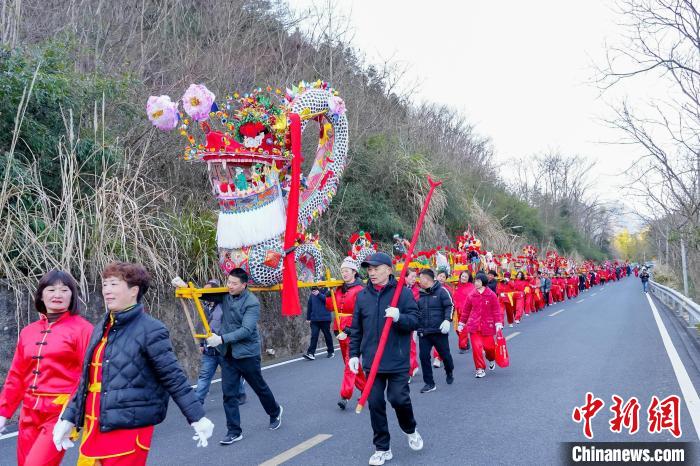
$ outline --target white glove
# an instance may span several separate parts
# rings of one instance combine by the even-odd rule
[[[358,357],[354,357],[349,359],[348,364],[349,370],[355,374],[358,374],[360,362]]]
[[[70,435],[75,425],[69,421],[63,420],[59,420],[54,427],[53,432],[53,442],[55,446],[58,451],[66,450],[74,446],[74,444],[70,439]]]
[[[392,318],[394,322],[398,321],[400,316],[399,309],[395,307],[387,307],[385,311],[385,317],[388,318]]]
[[[448,320],[444,320],[440,325],[440,327],[439,328],[442,334],[448,334],[450,329],[450,323]]]
[[[203,417],[199,420],[191,424],[196,434],[193,436],[193,440],[197,440],[197,447],[207,447],[208,443],[208,439],[213,435],[214,425],[208,418]]]
[[[5,431],[6,428],[7,418],[3,416],[0,416],[0,434]]]
[[[495,328],[497,332],[501,331],[503,327],[503,324],[499,322],[495,323]]]
[[[465,326],[464,323],[461,322],[459,323],[457,328],[459,332],[462,332],[463,331]]]
[[[338,336],[337,334],[337,339],[340,341],[345,340],[348,336],[347,334],[343,332],[339,332]]]
[[[184,287],[184,288],[188,287],[188,286],[181,277],[177,276],[176,276],[171,282],[172,285],[178,288]]]
[[[224,342],[223,341],[222,337],[218,335],[213,333],[211,336],[206,339],[207,345],[209,347],[216,347],[222,344]]]

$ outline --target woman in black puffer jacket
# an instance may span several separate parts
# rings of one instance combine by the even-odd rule
[[[141,300],[149,285],[149,274],[138,264],[112,263],[103,272],[103,296],[108,312],[93,331],[85,357],[81,379],[77,390],[54,429],[54,442],[59,450],[71,447],[70,434],[74,426],[86,428],[79,451],[85,457],[101,461],[105,466],[118,459],[132,465],[145,465],[154,427],[165,419],[170,395],[195,430],[199,446],[205,446],[213,431],[213,424],[204,416],[204,412],[174,354],[168,332],[163,323],[145,312]]]

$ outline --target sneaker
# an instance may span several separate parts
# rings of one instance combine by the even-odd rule
[[[485,377],[485,371],[482,369],[477,369],[476,372],[475,377],[477,378],[481,378]]]
[[[433,362],[433,367],[438,368],[442,367],[441,366],[441,361],[437,359],[436,358]]]
[[[495,368],[495,361],[489,361],[488,364],[489,370],[494,370]]]
[[[422,450],[423,446],[423,440],[419,433],[418,434],[417,430],[411,434],[407,434],[409,447],[413,450],[416,451]]]
[[[511,324],[513,323],[509,324],[509,328],[513,328],[513,324]]]
[[[515,324],[519,324],[520,322],[520,320],[515,320]]]
[[[337,404],[341,410],[345,410],[348,402],[348,400],[341,398],[337,403]]]
[[[464,354],[468,351],[465,349],[459,349],[459,354]]]
[[[247,403],[247,395],[245,394],[243,394],[238,396],[238,402],[239,406]]]
[[[304,353],[302,356],[308,360],[315,360],[315,355],[311,353]]]
[[[270,430],[276,430],[281,426],[282,422],[283,406],[279,405],[280,410],[278,416],[274,418],[271,417],[269,427]]]
[[[434,384],[425,384],[423,388],[419,391],[422,393],[426,393],[431,392],[436,390],[436,385]]]
[[[391,450],[386,451],[377,451],[370,457],[369,461],[369,465],[374,466],[379,466],[384,465],[385,461],[390,461],[393,457]]]
[[[446,382],[448,385],[453,383],[454,382],[454,378],[453,373],[447,373],[446,378]]]
[[[413,377],[411,376],[409,376],[408,383],[409,384],[413,383],[412,382]]]
[[[230,445],[235,442],[237,442],[243,439],[243,437],[242,433],[237,435],[239,436],[228,435],[228,434],[222,439],[219,442],[220,445]]]
[[[326,357],[329,359],[334,357],[335,355],[335,353],[333,352],[329,352]]]

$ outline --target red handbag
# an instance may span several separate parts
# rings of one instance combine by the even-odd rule
[[[499,367],[504,368],[509,366],[509,357],[506,342],[506,340],[501,331],[498,331],[496,337],[496,351],[495,360]]]

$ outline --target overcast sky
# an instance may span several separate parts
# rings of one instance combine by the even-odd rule
[[[595,189],[605,200],[620,201],[620,185],[629,181],[621,174],[640,153],[634,147],[605,144],[619,139],[620,134],[606,127],[600,120],[611,115],[607,105],[623,96],[649,93],[642,83],[630,83],[600,98],[598,89],[590,83],[595,74],[594,63],[604,63],[606,43],[619,43],[624,32],[618,24],[621,19],[613,10],[613,2],[602,0],[574,1],[570,0],[500,1],[470,0],[445,0],[429,2],[424,0],[337,0],[334,5],[351,23],[353,44],[365,54],[369,64],[389,59],[409,68],[407,83],[420,82],[415,101],[430,101],[448,104],[461,111],[480,132],[493,140],[497,158],[500,162],[551,150],[580,155],[597,163],[593,176],[596,181]],[[300,11],[312,4],[326,5],[329,0],[291,0],[291,5]],[[508,179],[508,168],[504,165],[501,175]]]

